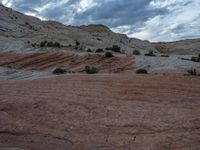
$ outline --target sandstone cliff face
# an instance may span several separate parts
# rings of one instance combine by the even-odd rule
[[[133,50],[137,50],[146,51],[152,50],[157,51],[149,42],[136,39],[129,38],[125,35],[112,32],[109,28],[103,25],[93,25],[76,27],[74,26],[66,26],[60,23],[52,21],[42,21],[37,18],[29,16],[24,15],[9,8],[7,8],[0,4],[0,47],[1,51],[18,51],[18,52],[22,51],[26,52],[39,50],[41,49],[38,45],[44,40],[55,42],[59,42],[66,50],[68,49],[75,50],[77,40],[80,44],[79,48],[76,48],[76,50],[81,50],[85,51],[90,48],[90,49],[95,50],[98,48],[103,48],[110,47],[113,45],[118,45],[122,48],[122,52],[127,53],[132,53]]]

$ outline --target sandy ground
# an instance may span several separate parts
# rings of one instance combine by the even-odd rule
[[[89,149],[110,150],[116,149],[147,150],[198,150],[200,146],[200,77],[188,77],[172,74],[167,76],[163,75],[152,75],[114,74],[99,74],[97,75],[67,75],[51,78],[21,81],[0,81],[0,147],[14,147],[31,150],[55,150],[78,149],[85,150]]]

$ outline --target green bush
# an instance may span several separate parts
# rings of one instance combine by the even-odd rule
[[[145,69],[138,69],[137,71],[136,69],[136,74],[148,74],[147,70]]]
[[[97,68],[88,66],[86,66],[85,69],[86,73],[90,74],[94,74],[99,72],[98,71]]]
[[[141,54],[139,50],[134,50],[133,53],[133,55],[140,55]]]
[[[111,58],[109,57],[114,57],[114,55],[110,52],[107,52],[105,53],[105,57]]]
[[[112,51],[117,52],[121,53],[119,52],[121,52],[121,48],[117,45],[113,45],[112,47]]]
[[[66,70],[61,68],[56,68],[53,72],[53,74],[60,75],[61,74],[65,74],[66,72]]]

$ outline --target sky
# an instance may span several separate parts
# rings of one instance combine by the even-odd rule
[[[67,25],[78,25],[99,24],[103,24],[111,28],[113,31],[126,34],[130,37],[138,38],[143,40],[147,40],[155,42],[160,41],[173,41],[185,39],[189,39],[200,38],[200,0],[0,0],[1,3],[6,6],[26,14],[38,17],[43,20],[53,20],[61,22]]]

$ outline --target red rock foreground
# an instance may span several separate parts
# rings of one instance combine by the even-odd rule
[[[89,149],[112,150],[122,149],[143,150],[198,150],[200,146],[200,78],[171,75],[167,76],[159,75],[136,75],[116,74],[102,75],[69,75],[52,78],[44,79],[21,81],[0,81],[0,147],[15,147],[34,150],[64,150],[68,149],[73,150],[78,149],[85,150]]]

